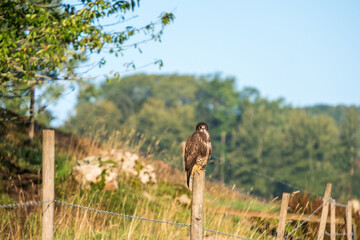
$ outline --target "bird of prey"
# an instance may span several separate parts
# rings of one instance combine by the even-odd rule
[[[197,173],[201,170],[205,169],[207,162],[208,158],[210,158],[212,152],[212,148],[211,144],[210,137],[208,130],[208,126],[205,122],[201,122],[197,124],[195,132],[187,139],[185,147],[184,158],[184,164],[187,177],[187,185],[191,191],[192,189],[192,179],[193,175]]]

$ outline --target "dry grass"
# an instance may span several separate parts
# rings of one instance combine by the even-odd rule
[[[189,233],[189,227],[179,226],[174,226],[162,223],[157,223],[108,215],[84,210],[56,204],[55,225],[54,233],[55,239],[188,239]],[[64,199],[65,201],[102,210],[106,210],[149,218],[176,222],[189,223],[190,215],[190,207],[180,203],[177,198],[181,191],[168,193],[165,191],[171,191],[171,186],[163,182],[161,187],[155,185],[133,191],[128,187],[111,193],[100,189],[94,189],[87,191],[80,191],[76,194],[70,193]],[[40,239],[41,235],[41,207],[30,207],[32,208],[1,209],[0,213],[2,217],[0,221],[0,239]],[[229,216],[212,213],[209,208],[205,207],[204,220],[204,227],[232,234],[250,237],[256,239],[265,239],[256,232],[256,222],[252,222],[247,219],[235,216]],[[205,206],[211,205],[207,198]],[[221,239],[228,239],[224,237]]]
[[[131,131],[115,132],[107,138],[106,142],[101,145],[97,144],[100,135],[94,136],[92,140],[59,133],[56,134],[57,152],[62,152],[61,162],[62,166],[56,174],[62,175],[56,188],[56,198],[67,202],[102,210],[154,219],[185,223],[190,223],[190,206],[182,203],[177,199],[184,194],[190,198],[191,193],[186,187],[183,172],[157,159],[160,157],[174,161],[179,165],[180,156],[174,157],[177,153],[167,152],[157,153],[159,139],[153,136],[150,140],[132,130]],[[55,216],[54,235],[55,239],[189,239],[189,227],[178,226],[126,218],[98,213],[56,204],[55,209]],[[87,190],[80,189],[67,177],[68,171],[78,158],[111,151],[111,149],[121,149],[133,152],[142,152],[141,157],[144,161],[152,162],[157,170],[158,184],[141,185],[137,179],[121,176],[119,180],[120,188],[113,192],[106,191],[97,186]],[[270,239],[274,238],[268,233],[274,229],[264,230],[257,220],[236,216],[215,213],[212,209],[221,207],[225,208],[260,209],[269,212],[275,205],[259,201],[216,183],[207,181],[205,199],[204,227],[227,233],[254,239]],[[34,207],[7,209],[0,209],[0,239],[41,239],[41,206]],[[39,200],[39,187],[35,186],[31,196],[23,194],[20,188],[17,202],[23,202],[31,200]],[[211,233],[204,232],[204,236],[217,236]],[[218,239],[232,239],[220,235]]]

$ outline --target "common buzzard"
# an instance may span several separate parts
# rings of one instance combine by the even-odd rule
[[[199,122],[196,127],[196,131],[187,139],[185,147],[184,157],[184,161],[185,169],[187,176],[187,185],[191,191],[192,189],[192,179],[193,175],[206,167],[207,161],[211,155],[212,149],[209,132],[208,131],[208,125],[203,122]]]

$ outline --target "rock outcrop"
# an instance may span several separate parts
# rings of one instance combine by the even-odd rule
[[[76,165],[73,169],[72,174],[75,180],[83,187],[88,187],[92,184],[104,184],[104,189],[109,190],[114,190],[118,189],[118,180],[119,174],[124,174],[128,177],[138,177],[142,184],[152,183],[156,183],[156,176],[154,168],[151,164],[146,164],[143,160],[142,162],[137,154],[112,149],[109,153],[104,153],[99,156],[90,156],[77,161]]]

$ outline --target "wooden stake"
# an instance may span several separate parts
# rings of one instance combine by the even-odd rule
[[[203,209],[204,197],[205,175],[205,171],[201,170],[200,169],[199,173],[195,173],[193,177],[192,199],[191,214],[191,223],[190,236],[190,240],[202,240],[202,236],[203,226],[202,227],[203,219]]]
[[[331,195],[332,184],[331,183],[327,183],[324,195],[323,202],[324,203],[325,203],[322,208],[322,212],[321,216],[319,229],[318,236],[317,240],[323,240],[325,231],[327,217],[328,217],[329,202],[327,201],[330,199]]]
[[[330,205],[330,232],[331,234],[330,239],[332,240],[336,240],[336,234],[335,236],[336,230],[336,222],[335,224],[336,218],[336,211],[335,213],[336,209],[335,202],[332,202],[336,200],[333,200]]]
[[[290,195],[289,193],[283,193],[282,197],[281,210],[280,208],[279,224],[277,230],[277,236],[276,240],[280,240],[284,239],[284,235],[286,223],[286,219],[288,206]]]
[[[42,187],[43,195],[43,201],[54,201],[54,171],[55,149],[55,137],[54,130],[43,130],[43,151],[42,162],[43,160],[42,167],[42,175],[43,189]],[[54,206],[53,202],[46,202],[48,203],[43,203],[42,207],[43,211],[42,224],[42,240],[53,240],[53,230],[54,210]]]
[[[347,240],[351,240],[353,239],[352,236],[352,210],[351,203],[352,202],[348,201],[348,205],[346,209],[346,220],[347,236]]]

